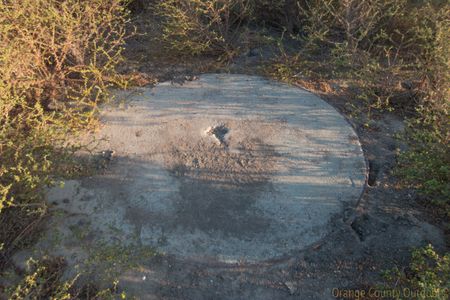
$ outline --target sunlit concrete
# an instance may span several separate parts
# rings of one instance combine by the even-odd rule
[[[84,220],[91,241],[82,240],[80,244],[101,240],[106,242],[150,246],[161,252],[188,259],[205,259],[226,262],[267,260],[285,255],[308,246],[326,236],[332,229],[332,219],[341,216],[344,207],[355,205],[361,195],[366,179],[365,161],[358,137],[342,115],[320,98],[302,89],[251,76],[210,74],[201,76],[198,80],[179,85],[164,82],[156,86],[117,93],[117,103],[102,109],[102,128],[94,137],[100,142],[98,150],[114,150],[114,155],[104,170],[92,177],[67,182],[65,187],[51,190],[48,199],[67,215],[58,221],[61,231]],[[211,133],[214,126],[224,126],[221,141]],[[66,243],[64,253],[70,253],[70,243]],[[75,239],[73,235],[65,234],[65,238]]]

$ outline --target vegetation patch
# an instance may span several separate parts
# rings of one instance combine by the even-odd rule
[[[135,269],[139,268],[139,262],[148,260],[160,254],[153,248],[145,246],[135,245],[112,244],[101,242],[91,248],[89,259],[86,262],[86,267],[88,268],[88,272],[94,272],[96,276],[103,275],[103,279],[109,282],[114,280],[123,272],[131,269]]]
[[[0,270],[5,268],[14,252],[30,243],[36,238],[38,229],[47,212],[47,205],[44,200],[46,188],[56,184],[60,178],[76,176],[82,167],[73,154],[83,145],[68,144],[67,135],[75,136],[83,130],[95,127],[98,102],[108,99],[108,86],[115,85],[123,86],[126,82],[114,69],[122,60],[122,51],[127,32],[128,14],[121,0],[99,0],[87,1],[65,0],[32,0],[10,1],[0,1],[0,119]],[[36,266],[35,271],[24,279],[25,281],[14,294],[16,299],[29,298],[64,297],[67,284],[54,289],[58,276],[52,263],[44,263],[45,267]],[[41,284],[43,276],[48,283]]]
[[[27,261],[28,269],[22,281],[15,286],[10,288],[8,292],[10,300],[37,299],[56,299],[60,300],[81,299],[126,299],[126,292],[119,292],[117,287],[118,282],[114,281],[110,288],[100,290],[92,285],[86,285],[81,289],[77,284],[79,275],[69,280],[62,280],[65,267],[64,259],[58,258],[51,258],[45,257],[39,261],[31,259]]]
[[[448,42],[450,35],[450,6],[444,1],[392,1],[388,0],[366,1],[308,1],[297,1],[299,9],[298,19],[302,25],[298,32],[290,35],[301,47],[282,48],[281,55],[266,70],[270,76],[286,81],[300,83],[312,80],[320,82],[338,81],[338,89],[342,88],[349,97],[347,105],[354,115],[361,118],[366,127],[370,127],[375,115],[387,111],[395,111],[408,119],[408,127],[403,137],[410,149],[400,154],[398,167],[396,173],[405,185],[418,188],[429,202],[437,205],[449,213],[449,152],[448,148],[449,128],[448,124],[450,91],[450,48]]]
[[[412,253],[411,261],[408,267],[401,270],[396,268],[383,273],[388,285],[383,288],[390,291],[391,295],[396,295],[395,299],[432,299],[441,300],[448,299],[450,295],[450,254],[439,255],[431,245],[414,250]]]
[[[237,42],[244,26],[248,21],[251,9],[250,2],[245,0],[170,0],[168,1],[161,1],[156,4],[155,8],[157,12],[162,18],[163,29],[162,40],[166,44],[169,51],[186,56],[205,54],[217,55],[226,58],[232,57],[236,52]]]

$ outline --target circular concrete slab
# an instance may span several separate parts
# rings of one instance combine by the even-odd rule
[[[96,137],[105,139],[101,144],[100,149],[116,151],[112,157],[105,151],[101,168],[106,167],[101,175],[67,183],[64,189],[53,189],[48,198],[73,214],[88,216],[92,234],[99,238],[131,243],[135,241],[184,258],[201,259],[209,258],[227,262],[265,260],[281,256],[305,247],[325,237],[331,229],[330,219],[343,211],[345,204],[355,204],[361,195],[366,178],[365,160],[357,136],[349,124],[335,109],[313,94],[301,89],[252,76],[211,74],[201,76],[198,80],[179,85],[164,82],[153,88],[143,88],[120,94],[128,99],[117,107],[105,108],[102,113],[103,127]]]

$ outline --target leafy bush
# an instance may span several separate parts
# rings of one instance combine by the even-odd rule
[[[25,97],[31,106],[39,102],[44,109],[62,110],[67,107],[83,107],[92,105],[92,100],[103,96],[107,82],[114,81],[114,66],[120,61],[125,32],[126,14],[121,0],[98,0],[88,1],[66,0],[23,0],[19,1],[7,0],[0,3],[0,40],[3,46],[0,50],[0,74],[2,81],[13,97]]]
[[[233,56],[236,46],[236,42],[243,24],[248,19],[251,6],[249,0],[170,0],[166,1],[161,1],[155,6],[158,13],[163,19],[163,32],[162,39],[167,45],[169,51],[186,56],[192,55],[207,54],[223,56]]]
[[[121,54],[126,32],[127,13],[123,6],[123,0],[95,0],[89,1],[67,0],[6,0],[0,2],[0,87],[0,219],[2,223],[0,227],[0,269],[10,253],[17,248],[25,234],[30,235],[36,223],[35,218],[45,212],[44,191],[46,186],[54,184],[56,176],[65,176],[73,174],[75,165],[72,155],[77,148],[67,145],[66,136],[86,126],[95,124],[95,109],[98,102],[107,96],[107,86],[122,83],[114,68],[121,60]]]
[[[421,13],[423,20],[418,19],[417,27],[421,28],[422,32],[417,28],[418,34],[424,45],[421,58],[417,60],[417,74],[420,80],[416,89],[417,101],[414,117],[409,120],[409,127],[405,138],[411,149],[400,156],[398,174],[402,176],[406,182],[418,188],[435,203],[446,208],[446,212],[450,217],[450,152],[448,147],[449,137],[449,107],[450,91],[449,87],[450,79],[450,46],[448,42],[450,38],[450,4],[439,10],[435,10],[430,6],[425,7]],[[429,23],[433,24],[423,29],[422,25]]]
[[[31,202],[39,195],[35,193],[37,187],[50,183],[49,179],[42,174],[48,174],[54,160],[54,149],[62,142],[67,131],[90,121],[97,101],[107,95],[108,82],[116,82],[114,68],[121,60],[121,53],[125,35],[126,13],[122,6],[122,0],[75,1],[71,0],[23,0],[21,1],[1,1],[0,6],[0,39],[3,46],[0,50],[0,125],[0,154],[3,159],[0,170],[1,178],[0,187],[2,204],[1,209],[19,199]]]
[[[74,280],[60,284],[59,281],[62,275],[63,267],[63,262],[60,260],[51,260],[47,259],[41,262],[30,259],[28,262],[29,268],[29,272],[24,278],[22,282],[17,285],[13,291],[11,291],[10,299],[18,300],[27,299],[73,299],[70,292],[76,278]]]
[[[41,195],[38,188],[49,184],[52,182],[48,175],[49,171],[52,167],[54,148],[52,145],[58,141],[54,141],[55,135],[51,132],[42,109],[38,104],[33,108],[28,108],[23,99],[14,104],[14,108],[18,108],[22,110],[22,114],[14,116],[9,116],[3,119],[2,126],[0,130],[0,156],[7,159],[2,160],[0,168],[0,212],[8,206],[39,202]],[[12,100],[10,99],[2,101],[1,107],[3,112],[7,114],[12,112],[5,111],[5,104],[11,104]]]
[[[389,285],[395,283],[394,289],[398,290],[397,295],[403,296],[398,299],[432,299],[441,300],[448,299],[450,295],[450,254],[442,255],[438,254],[431,245],[413,251],[410,266],[401,272],[398,268],[385,272],[384,276]]]

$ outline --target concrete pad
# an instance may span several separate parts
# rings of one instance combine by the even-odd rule
[[[63,254],[72,258],[74,264],[86,259],[86,252],[76,255],[79,244],[100,242],[147,247],[185,259],[222,261],[227,262],[267,260],[285,255],[308,246],[325,237],[332,229],[330,220],[343,212],[344,206],[356,204],[363,190],[366,179],[365,159],[357,136],[344,117],[324,101],[307,91],[261,78],[243,75],[207,74],[197,80],[180,85],[162,83],[153,88],[142,88],[119,93],[118,97],[127,99],[119,105],[105,107],[102,112],[103,127],[94,137],[102,140],[99,150],[109,151],[101,174],[80,180],[68,181],[64,187],[51,190],[47,198],[64,214],[54,224],[63,234]],[[77,242],[73,233],[74,226],[85,230]]]

